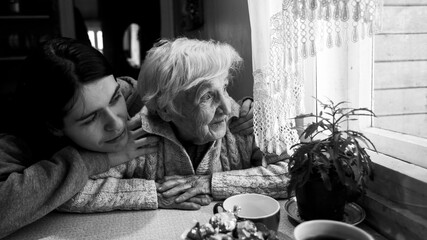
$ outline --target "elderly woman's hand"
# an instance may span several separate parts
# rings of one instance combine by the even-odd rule
[[[166,176],[161,184],[158,185],[157,190],[162,196],[167,198],[177,196],[175,200],[176,203],[182,203],[187,201],[197,196],[211,194],[211,175],[202,175],[180,176],[176,175],[174,176]],[[211,203],[209,201],[207,204]]]
[[[248,135],[253,133],[253,110],[252,106],[253,102],[250,98],[244,100],[240,109],[239,118],[237,119],[232,119],[229,126],[232,133],[237,133],[245,135]]]
[[[201,206],[209,205],[210,204],[212,200],[209,196],[204,194],[193,197],[184,202],[177,203],[175,199],[179,196],[165,197],[160,193],[157,194],[158,203],[158,207],[161,208],[175,209],[192,210],[196,210],[200,209]]]
[[[109,166],[112,167],[124,163],[133,159],[139,156],[152,153],[156,153],[158,149],[158,145],[159,137],[155,136],[143,136],[147,134],[141,127],[141,121],[139,117],[135,117],[128,121],[128,136],[129,140],[125,148],[118,152],[108,153],[109,161]]]

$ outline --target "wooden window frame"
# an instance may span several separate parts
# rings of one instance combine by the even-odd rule
[[[376,177],[374,181],[368,183],[368,194],[359,202],[367,212],[367,221],[375,230],[391,239],[421,240],[427,236],[427,194],[424,190],[427,186],[427,140],[420,138],[372,127],[374,119],[360,117],[359,121],[351,123],[351,128],[359,130],[373,141],[379,153],[369,151],[371,158],[375,165]],[[338,80],[347,79],[346,83],[332,83],[327,85],[340,85],[341,91],[336,98],[346,100],[354,107],[367,107],[372,109],[373,103],[373,59],[374,39],[366,39],[357,43],[349,43],[347,50],[348,55],[347,62],[342,64],[343,68],[347,67],[347,76],[341,76]],[[305,60],[305,75],[306,93],[305,98],[306,112],[315,112],[317,107],[313,96],[319,97],[319,78],[324,80],[325,76],[318,76],[319,71],[318,67],[320,59],[316,58]],[[334,95],[332,90],[326,93]],[[346,74],[341,68],[341,74]],[[331,48],[325,51],[333,51]]]

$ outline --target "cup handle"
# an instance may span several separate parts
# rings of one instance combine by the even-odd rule
[[[219,213],[219,208],[221,208],[223,213],[225,210],[223,206],[223,203],[221,202],[219,202],[215,204],[213,208],[213,213],[215,214]]]

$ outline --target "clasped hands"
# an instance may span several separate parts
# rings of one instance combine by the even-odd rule
[[[177,175],[173,176],[167,176],[160,182],[156,182],[158,203],[158,208],[169,208],[191,210],[198,210],[202,206],[208,205],[212,202],[211,191],[211,175],[202,175],[180,176]],[[240,112],[240,118],[231,120],[230,129],[234,134],[238,132],[245,135],[253,133],[253,115],[252,100],[246,99],[243,103]]]
[[[183,176],[175,175],[173,176],[165,176],[161,182],[156,182],[158,203],[158,208],[169,208],[191,210],[195,210],[200,209],[201,206],[209,205],[212,201],[211,194],[211,175],[197,175]]]
[[[180,176],[177,175],[173,176],[167,176],[160,182],[156,182],[158,203],[159,208],[171,208],[191,210],[197,210],[202,206],[210,204],[212,200],[211,195],[211,175],[202,175]],[[110,167],[124,163],[133,159],[138,156],[157,152],[157,143],[159,138],[155,136],[146,136],[147,133],[140,128],[141,124],[139,117],[134,117],[128,121],[129,139],[127,146],[122,150],[118,152],[108,154]],[[244,100],[240,109],[239,118],[231,119],[230,124],[230,130],[234,133],[239,133],[245,135],[253,133],[253,110],[252,106],[253,102],[251,99]]]

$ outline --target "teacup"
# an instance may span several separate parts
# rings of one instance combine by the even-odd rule
[[[214,213],[218,213],[219,208],[228,211],[232,211],[236,205],[240,209],[237,214],[238,220],[250,220],[256,223],[262,223],[269,229],[277,232],[280,220],[280,205],[278,201],[268,196],[259,194],[240,194],[228,198],[222,202],[216,203],[213,209]]]
[[[294,229],[294,236],[296,240],[324,240],[328,239],[333,240],[374,240],[373,237],[363,230],[355,226],[342,222],[331,220],[310,220],[312,221],[307,221],[300,224]]]

